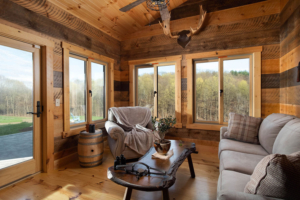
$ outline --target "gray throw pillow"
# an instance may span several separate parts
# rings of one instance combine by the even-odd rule
[[[257,165],[251,177],[244,190],[245,193],[255,194],[265,196],[284,199],[300,199],[300,151],[290,155],[278,154],[272,154],[262,159]]]

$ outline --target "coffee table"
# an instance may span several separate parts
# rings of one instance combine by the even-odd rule
[[[196,148],[194,143],[186,142],[181,142],[177,140],[171,140],[171,149],[173,149],[174,155],[168,160],[152,159],[152,154],[156,152],[153,146],[144,156],[139,159],[139,162],[145,163],[151,167],[162,170],[167,171],[166,175],[156,175],[144,176],[138,179],[135,175],[127,174],[122,170],[114,170],[113,166],[108,168],[108,172],[107,175],[109,179],[118,184],[127,188],[124,195],[124,200],[130,200],[132,191],[133,189],[137,190],[146,191],[163,191],[163,200],[169,200],[169,196],[168,189],[175,183],[176,179],[176,173],[178,169],[187,157],[190,169],[191,177],[194,179],[195,175],[191,155],[193,153],[197,153]],[[140,166],[135,166],[135,169],[142,168],[146,168],[142,165],[138,165]],[[131,169],[130,167],[127,169]]]

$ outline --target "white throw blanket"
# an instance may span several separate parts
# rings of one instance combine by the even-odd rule
[[[132,127],[132,130],[128,132],[124,132],[126,133],[125,141],[124,141],[127,146],[136,152],[141,155],[144,155],[153,145],[154,138],[152,130],[145,128],[151,119],[151,112],[149,108],[141,107],[119,107],[121,108],[111,107],[110,110],[116,118],[117,122],[128,127]]]

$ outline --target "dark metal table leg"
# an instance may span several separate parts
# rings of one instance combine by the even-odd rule
[[[169,200],[169,194],[168,189],[163,189],[162,193],[163,191],[163,200]]]
[[[191,175],[192,178],[195,178],[195,174],[192,160],[191,153],[188,157],[188,161]]]
[[[132,188],[126,188],[123,200],[130,200],[132,192]]]

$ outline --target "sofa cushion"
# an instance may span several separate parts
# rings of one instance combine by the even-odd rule
[[[221,152],[227,150],[234,151],[244,153],[260,155],[265,156],[270,154],[264,150],[261,145],[246,143],[228,139],[222,139],[219,144],[219,158],[221,154]]]
[[[220,172],[218,186],[218,191],[222,191],[226,190],[228,191],[243,192],[246,185],[250,180],[250,175],[245,174],[233,171],[228,170],[224,170]]]
[[[300,151],[300,119],[298,118],[297,118],[290,121],[282,128],[277,137],[274,143],[272,154],[290,154],[295,152]]]
[[[300,151],[290,155],[286,155],[274,154],[267,156],[257,165],[252,175],[250,180],[247,184],[244,190],[245,193],[256,194],[278,198],[291,199],[300,199]]]
[[[228,131],[224,134],[224,137],[230,139],[234,139],[239,141],[257,144],[259,144],[258,139],[258,133],[260,125],[262,121],[262,119],[234,113],[229,113]]]
[[[261,124],[259,131],[259,141],[263,148],[270,154],[272,153],[273,146],[276,138],[280,131],[284,126],[287,123],[295,118],[295,116],[288,115],[284,114],[272,114],[265,118]]]
[[[217,200],[279,200],[276,198],[269,197],[258,195],[256,195],[245,193],[243,188],[247,183],[250,179],[250,176],[248,175],[232,171],[225,170],[220,173],[218,183],[218,193]]]
[[[220,171],[225,170],[229,170],[238,172],[250,175],[252,174],[256,166],[265,156],[259,155],[250,154],[237,152],[231,151],[223,151],[220,158]]]

